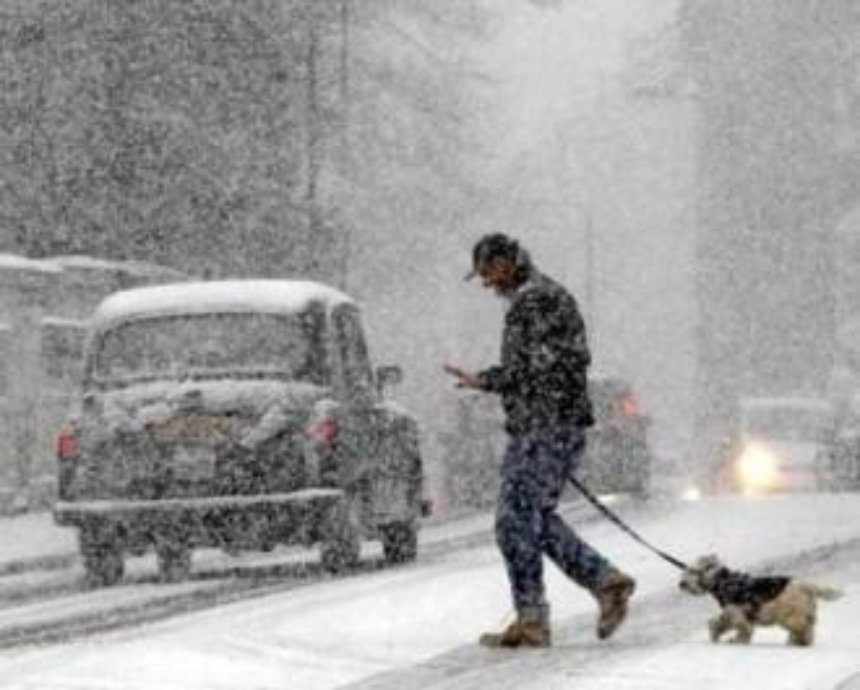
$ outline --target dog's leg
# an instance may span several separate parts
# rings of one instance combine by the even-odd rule
[[[727,606],[725,612],[730,622],[730,627],[734,629],[736,633],[731,642],[735,644],[747,644],[752,640],[754,627],[747,617],[745,613],[740,607],[732,606]]]
[[[789,632],[788,643],[793,646],[809,646],[813,644],[814,638],[814,632],[817,616],[817,605],[814,592],[807,588],[800,589],[803,596],[794,598],[791,606],[781,618],[780,624]]]
[[[810,626],[799,630],[791,630],[789,636],[788,643],[793,646],[811,646],[814,641],[814,627]]]
[[[714,643],[718,643],[720,638],[725,632],[731,628],[731,622],[730,618],[724,610],[719,615],[711,619],[708,626],[709,628],[710,640]]]
[[[732,644],[748,644],[752,641],[754,627],[746,622],[735,629],[737,630],[736,636],[731,639]]]
[[[789,633],[788,644],[795,646],[811,646],[814,641],[814,633],[816,621],[815,615],[804,616],[799,614],[786,621],[786,627]]]

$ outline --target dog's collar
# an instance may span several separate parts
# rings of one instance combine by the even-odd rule
[[[733,577],[738,575],[725,566],[721,566],[715,570],[709,580],[708,591],[713,593],[720,585]]]

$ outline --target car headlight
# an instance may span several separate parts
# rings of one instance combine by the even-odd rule
[[[696,502],[702,499],[702,493],[698,486],[691,484],[683,489],[681,492],[681,500],[687,502]]]
[[[736,477],[740,486],[744,491],[753,492],[759,492],[773,490],[779,487],[781,483],[780,464],[778,457],[771,449],[761,443],[747,443],[736,462]]]

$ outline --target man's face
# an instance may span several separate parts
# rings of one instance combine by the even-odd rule
[[[483,287],[487,289],[493,289],[498,295],[503,296],[510,294],[516,288],[516,267],[514,263],[508,259],[502,258],[496,258],[482,265],[478,270],[478,274],[481,279]]]

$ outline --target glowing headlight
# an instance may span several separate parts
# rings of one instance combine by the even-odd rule
[[[740,486],[745,490],[754,492],[772,490],[780,486],[779,458],[767,447],[757,443],[748,443],[736,463],[736,473]]]
[[[695,485],[691,485],[683,489],[681,493],[681,500],[687,502],[695,502],[701,500],[702,496],[701,490]]]

